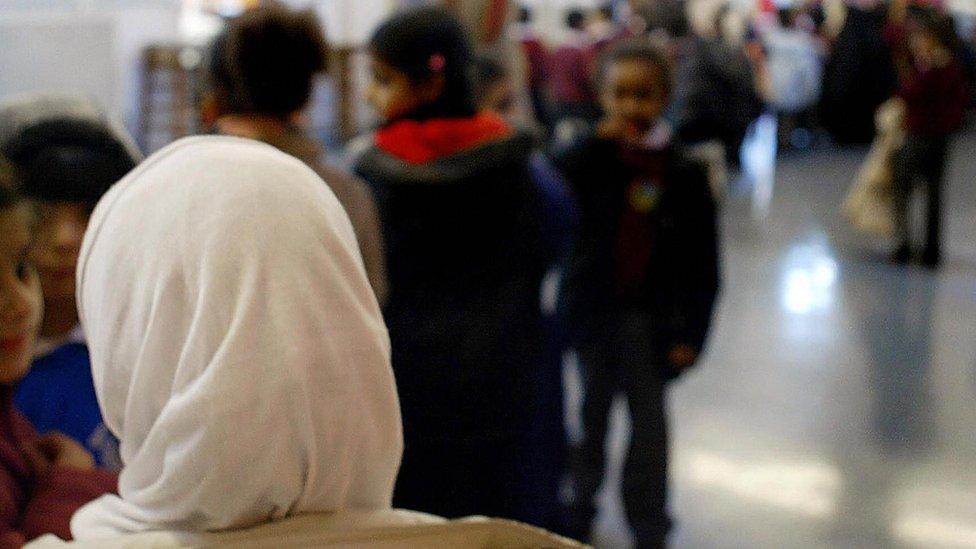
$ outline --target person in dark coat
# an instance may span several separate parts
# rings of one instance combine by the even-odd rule
[[[562,531],[565,526],[560,503],[560,491],[563,480],[567,449],[567,441],[564,423],[563,356],[566,345],[565,323],[558,302],[558,289],[564,274],[573,242],[577,218],[575,200],[564,178],[545,154],[537,150],[530,157],[530,174],[538,189],[542,207],[542,238],[544,249],[552,252],[553,261],[543,282],[541,301],[544,317],[545,339],[547,351],[544,366],[533,371],[531,382],[534,392],[532,399],[532,427],[526,432],[521,470],[525,506],[519,513],[523,521],[555,531]],[[515,118],[511,100],[513,87],[510,75],[502,64],[491,58],[481,56],[477,61],[477,96],[481,110],[498,113],[510,120]]]
[[[460,24],[443,9],[421,8],[400,13],[380,26],[370,41],[372,81],[366,94],[385,122],[355,164],[355,172],[370,184],[376,197],[385,237],[390,293],[384,312],[392,343],[392,362],[402,406],[405,442],[404,457],[394,495],[394,505],[451,517],[479,514],[519,519],[526,488],[520,483],[523,441],[532,424],[533,377],[544,365],[546,348],[539,299],[541,282],[551,260],[542,242],[542,198],[529,170],[533,139],[514,130],[496,113],[478,112],[473,92],[471,48]]]
[[[906,139],[894,162],[896,236],[898,243],[892,259],[897,263],[906,263],[911,258],[909,207],[911,196],[917,182],[924,183],[927,196],[927,232],[922,261],[925,266],[936,267],[941,263],[942,201],[942,189],[951,136],[962,127],[969,98],[965,72],[957,53],[959,49],[958,38],[951,18],[931,10],[924,10],[916,13],[908,25],[907,32],[894,34],[906,37],[904,47],[898,49],[910,54],[899,62],[901,70],[901,85],[898,95],[906,105]]]
[[[640,547],[663,547],[671,523],[666,509],[668,440],[665,395],[668,382],[696,362],[706,342],[719,283],[716,213],[704,168],[686,158],[680,147],[669,140],[660,119],[670,97],[671,69],[665,57],[652,47],[639,41],[622,44],[610,53],[601,72],[601,102],[606,113],[596,132],[562,154],[557,163],[575,190],[581,214],[580,230],[562,291],[572,338],[584,376],[583,439],[572,466],[574,495],[571,510],[571,530],[581,539],[588,539],[596,511],[594,499],[604,476],[606,427],[613,396],[624,393],[632,419],[632,434],[623,477],[625,510]]]
[[[550,52],[533,28],[532,13],[530,9],[524,6],[519,9],[517,30],[518,38],[528,69],[528,83],[534,118],[545,127],[550,127],[548,100],[546,86],[550,76]]]
[[[553,111],[552,122],[556,124],[565,119],[575,119],[590,123],[598,117],[598,110],[592,84],[592,79],[596,53],[595,44],[585,29],[586,16],[579,10],[572,10],[566,14],[566,25],[567,33],[565,41],[550,55],[549,89],[553,102]]]
[[[822,94],[819,107],[821,123],[836,141],[842,144],[868,144],[874,137],[874,115],[878,107],[892,96],[897,87],[897,79],[890,49],[884,38],[885,14],[883,8],[868,11],[850,4],[844,25],[833,45],[824,70]]]
[[[674,106],[678,137],[684,142],[691,144],[715,140],[720,141],[725,147],[727,163],[738,165],[742,146],[750,126],[763,113],[763,103],[758,91],[755,67],[743,48],[734,45],[727,40],[721,30],[723,22],[730,8],[725,7],[715,16],[715,37],[696,36],[686,42],[687,49],[680,64]]]

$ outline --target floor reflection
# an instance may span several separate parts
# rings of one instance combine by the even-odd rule
[[[875,265],[854,264],[848,267],[845,285],[850,306],[859,320],[862,338],[869,351],[869,384],[871,388],[873,429],[879,448],[889,457],[920,456],[928,453],[935,435],[934,406],[930,376],[932,364],[931,341],[934,304],[939,287],[939,278],[928,271],[898,269]]]

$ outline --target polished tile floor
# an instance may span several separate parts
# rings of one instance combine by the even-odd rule
[[[839,204],[866,150],[835,150],[779,156],[774,178],[756,185],[741,184],[727,197],[724,210],[725,287],[709,354],[697,370],[672,387],[669,400],[673,438],[672,510],[678,522],[671,541],[676,548],[976,548],[976,133],[958,140],[948,178],[948,264],[938,272],[884,263],[884,243],[852,233],[839,213]],[[617,486],[626,421],[623,406],[617,407],[611,457],[613,474],[604,490],[595,541],[599,547],[629,547]]]

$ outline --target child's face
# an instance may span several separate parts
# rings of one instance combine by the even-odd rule
[[[606,117],[617,123],[625,125],[634,137],[642,135],[654,126],[667,106],[669,100],[668,89],[661,70],[651,62],[638,59],[622,59],[610,63],[606,70],[605,79],[600,98]]]
[[[503,117],[510,117],[514,115],[515,97],[515,93],[511,82],[506,78],[492,84],[485,89],[481,102],[481,106],[482,110],[493,112]]]
[[[919,62],[925,64],[930,64],[942,54],[945,49],[936,38],[929,33],[919,29],[911,32],[909,36],[909,47],[914,58]]]
[[[393,120],[414,110],[421,104],[421,98],[415,85],[406,74],[397,70],[380,60],[372,57],[370,63],[371,78],[366,91],[366,98],[384,121]]]
[[[21,379],[29,370],[34,342],[39,329],[42,313],[41,287],[36,273],[28,259],[31,236],[30,224],[32,213],[27,204],[0,210],[0,385],[9,385]]]
[[[46,302],[50,304],[68,301],[73,302],[75,298],[75,283],[76,269],[83,238],[90,216],[90,207],[82,203],[60,202],[38,204],[40,216],[35,232],[35,237],[30,258],[38,273]]]

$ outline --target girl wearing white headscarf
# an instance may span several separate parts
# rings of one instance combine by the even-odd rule
[[[72,534],[81,541],[154,530],[197,532],[242,528],[302,513],[388,509],[402,450],[402,434],[386,329],[365,272],[351,224],[332,192],[307,166],[267,145],[229,137],[198,137],[180,140],[148,159],[103,197],[92,217],[78,266],[78,309],[89,339],[95,386],[107,426],[120,438],[123,464],[118,496],[106,496],[81,509],[72,520]]]

